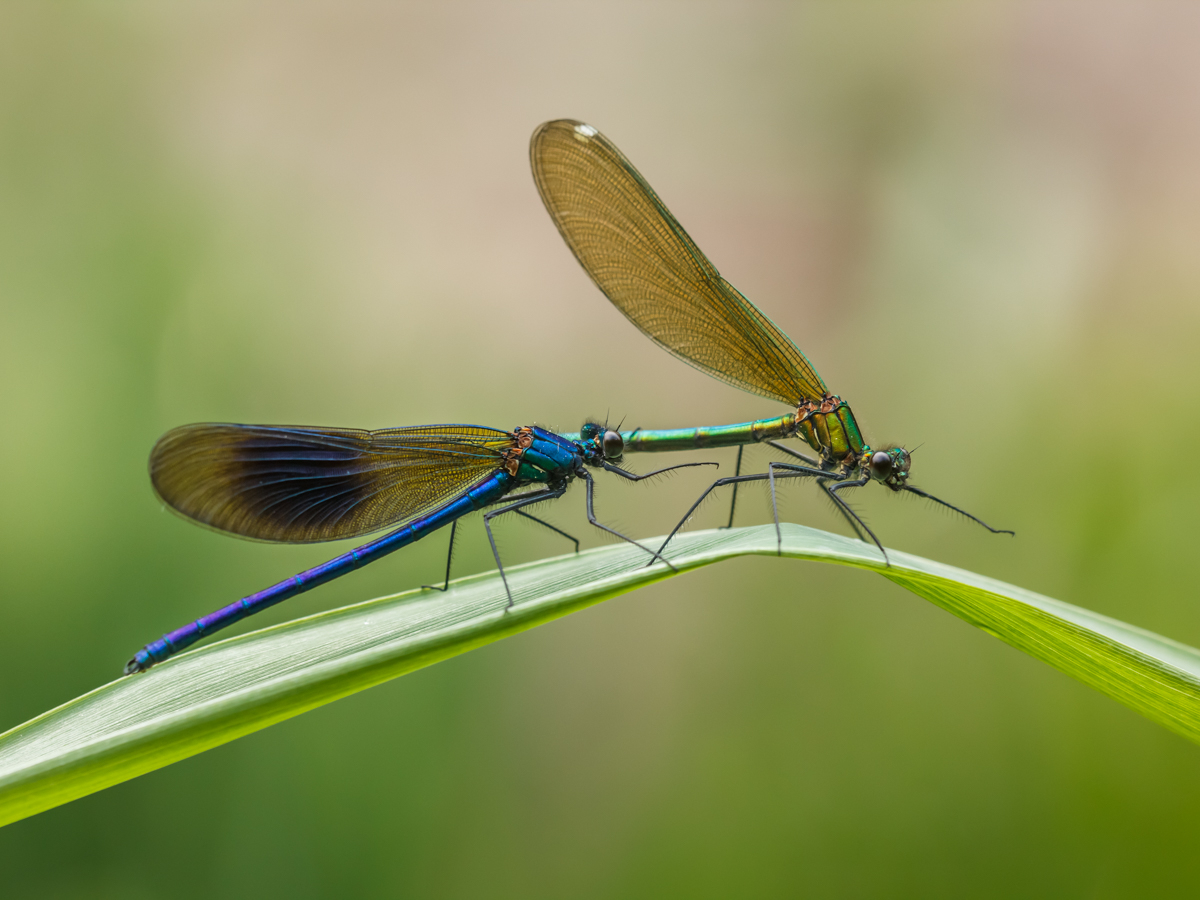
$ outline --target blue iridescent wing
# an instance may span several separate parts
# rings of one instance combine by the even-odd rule
[[[418,426],[370,431],[346,429],[202,423],[175,428],[159,439],[150,456],[150,478],[159,497],[181,515],[218,530],[253,539],[293,543],[327,541],[364,535],[427,513],[496,471],[513,440],[506,431],[470,425]]]

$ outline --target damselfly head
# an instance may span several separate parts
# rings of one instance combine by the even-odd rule
[[[866,466],[872,478],[897,491],[902,489],[909,475],[910,463],[910,454],[902,448],[893,447],[877,450],[871,454]]]
[[[580,437],[581,443],[596,455],[605,460],[612,461],[621,459],[623,455],[624,443],[619,431],[611,429],[604,425],[589,421],[584,424],[580,431]]]

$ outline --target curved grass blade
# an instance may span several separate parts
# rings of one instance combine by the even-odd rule
[[[666,566],[645,567],[644,553],[623,543],[507,570],[518,604],[506,614],[504,588],[495,572],[461,579],[446,593],[410,592],[324,613],[216,643],[179,656],[144,674],[110,683],[0,735],[0,825],[15,821],[183,759],[352,693],[670,576]],[[877,551],[861,542],[801,526],[784,525],[783,553],[789,557],[830,562],[873,570],[995,636],[1073,676],[1187,738],[1200,743],[1200,651],[1109,618],[975,574],[893,550],[886,569]],[[690,534],[678,536],[672,559],[681,572],[737,556],[776,554],[776,532],[770,525]]]

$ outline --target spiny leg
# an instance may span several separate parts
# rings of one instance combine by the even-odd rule
[[[445,580],[443,586],[439,587],[435,585],[422,585],[422,589],[431,589],[445,592],[447,590],[450,577],[452,559],[456,535],[457,519],[451,523],[451,528],[447,558],[446,563]]]
[[[860,526],[855,516],[848,515],[837,497],[829,494],[829,487],[830,481],[820,482],[821,489],[828,494],[835,508],[846,520],[859,540],[865,543],[869,541],[868,537]]]
[[[770,488],[774,522],[777,534],[777,555],[782,556],[782,537],[781,526],[778,512],[775,482],[775,469],[783,470],[785,474],[780,477],[830,477],[830,473],[824,470],[798,466],[794,464],[771,461],[768,465],[768,477]]]
[[[496,510],[484,514],[484,522],[489,541],[507,596],[506,611],[513,606],[513,598],[510,590],[490,524],[490,520],[505,513],[517,511],[523,507],[562,496],[567,488],[563,487],[555,490],[539,491],[533,494],[524,496],[516,501]]]
[[[583,476],[586,482],[586,512],[589,522],[595,526],[644,550],[652,556],[651,562],[647,564],[651,566],[656,559],[663,562],[673,571],[677,571],[670,561],[657,552],[613,529],[599,522],[596,518],[594,512],[594,479],[589,471],[583,470]],[[633,476],[635,481],[660,473],[656,472],[641,476]],[[703,465],[702,464],[687,464],[689,465]]]
[[[804,463],[810,469],[821,467],[821,463],[817,460],[799,452],[777,441],[770,440],[765,442],[773,448]],[[779,552],[781,556],[781,531],[779,524],[773,479],[771,485],[773,509],[775,516]],[[784,463],[774,463],[782,467]]]
[[[748,481],[761,481],[767,476],[760,474],[748,476],[736,476],[719,479],[709,485],[672,530],[659,548],[659,552],[663,551],[679,530],[687,521],[707,496],[716,488],[730,484],[735,484]]]
[[[577,554],[579,550],[579,542],[576,538],[539,518],[525,512],[518,507],[514,509],[510,506],[510,510],[551,530],[573,542]],[[447,561],[445,581],[442,587],[434,585],[423,585],[424,588],[442,591],[446,591],[450,580],[451,562],[456,534],[457,520],[452,523],[449,551]],[[550,498],[542,496],[547,491],[536,491],[510,498],[510,502],[514,500],[518,502],[527,500],[531,503]]]
[[[933,501],[952,510],[964,516],[982,526],[993,533],[1006,533],[1015,536],[1015,532],[1011,530],[994,528],[981,520],[965,511],[927,493],[912,486],[904,485],[903,490]]]
[[[773,448],[801,461],[811,467],[820,467],[819,461],[796,451],[789,447],[777,441],[769,440],[765,443]]]
[[[730,530],[733,526],[735,508],[739,483],[735,481],[733,487],[729,518],[727,525],[723,527]],[[745,445],[739,445],[736,460],[734,477],[739,476],[743,455]]]
[[[720,479],[709,485],[669,534],[658,550],[662,552],[699,506],[710,493],[717,488],[726,485],[768,480],[772,477],[770,473],[760,473],[751,475],[728,477]],[[829,474],[821,470],[815,469],[794,473],[786,473],[780,477],[801,477],[827,475]]]
[[[844,478],[838,478],[834,473],[830,473],[830,479],[819,482],[821,489],[827,493],[837,510],[845,518],[859,540],[865,543],[869,540],[860,527],[858,517],[852,510],[848,513],[840,499],[835,495],[830,493],[829,484],[841,482]],[[787,450],[786,448],[780,447],[779,449]],[[851,483],[857,485],[857,481]]]
[[[870,530],[848,506],[834,494],[830,493],[829,483],[832,481],[845,486],[863,486],[869,479],[851,482],[844,482],[833,473],[827,470],[822,470],[827,478],[818,482],[829,495],[840,512],[844,515],[859,539],[866,542],[866,538],[860,528],[860,522],[869,535]],[[768,445],[811,466],[820,466],[819,462],[776,441],[765,441]],[[786,464],[778,463],[772,464],[783,468]],[[776,511],[776,523],[778,529],[778,516]]]
[[[843,514],[855,528],[857,534],[859,525],[870,537],[872,542],[879,548],[887,566],[890,567],[890,561],[886,551],[874,533],[866,524],[841,497],[837,496],[836,491],[851,487],[860,487],[866,485],[870,480],[870,476],[865,476],[860,479],[851,481],[841,481],[830,487],[828,482],[822,482],[821,486]],[[861,540],[861,533],[858,534]]]
[[[520,509],[514,510],[514,512],[521,516],[537,523],[571,541],[574,545],[574,552],[579,553],[579,541],[568,533],[539,518],[527,513]]]
[[[710,461],[680,464],[653,471],[649,473],[637,475],[605,460],[602,465],[605,470],[611,472],[631,481],[639,481],[651,478],[664,473],[678,469],[700,466],[706,466],[710,465],[719,467],[719,463]]]
[[[719,467],[719,463],[710,461],[688,463],[675,465],[639,475],[630,472],[605,460],[601,466],[607,471],[611,472],[631,481],[639,481],[651,478],[678,469],[701,466],[712,466]],[[648,565],[652,565],[655,559],[660,560],[665,563],[675,572],[675,567],[667,560],[658,553],[596,521],[592,515],[592,509],[594,485],[589,473],[584,472],[587,479],[587,498],[589,519],[592,524],[644,549],[654,557]]]

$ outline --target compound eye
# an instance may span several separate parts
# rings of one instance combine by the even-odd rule
[[[591,422],[586,422],[581,428],[580,433],[582,441],[588,441],[598,436],[601,430],[600,426]]]
[[[623,454],[624,444],[621,436],[617,431],[609,430],[604,433],[602,441],[602,447],[604,455],[607,459],[615,459],[620,458]]]
[[[872,475],[880,480],[884,480],[891,474],[893,465],[891,455],[882,451],[873,453],[870,463]]]

